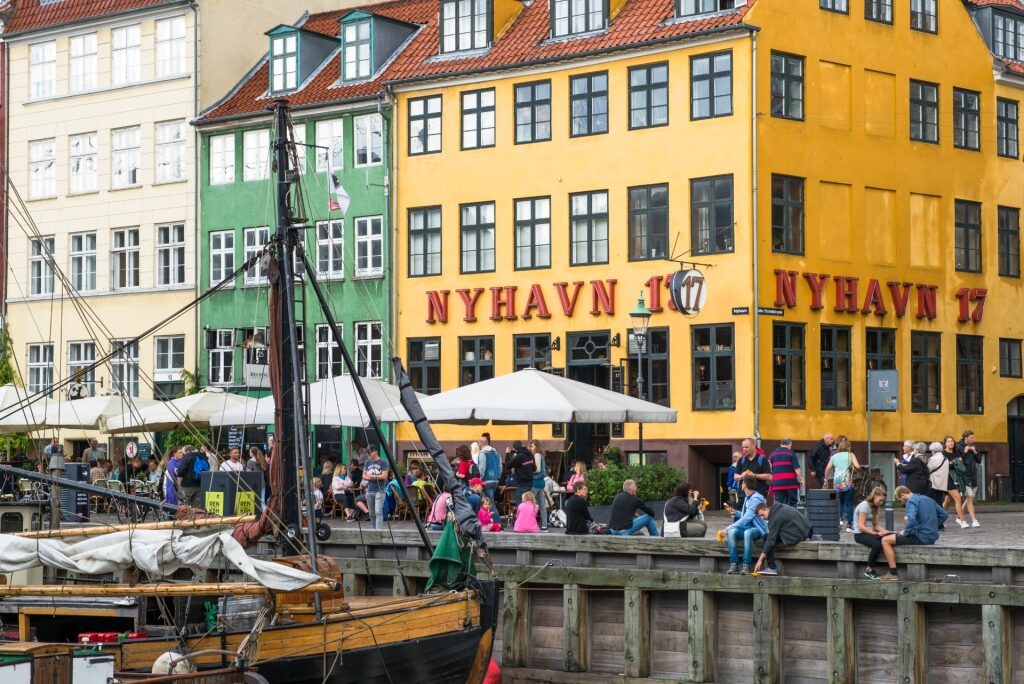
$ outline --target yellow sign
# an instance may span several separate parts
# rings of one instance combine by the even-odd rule
[[[236,495],[235,508],[234,515],[251,515],[256,514],[255,493],[250,491],[239,491]]]
[[[217,491],[208,491],[205,498],[204,507],[207,512],[216,515],[224,515],[224,493]]]

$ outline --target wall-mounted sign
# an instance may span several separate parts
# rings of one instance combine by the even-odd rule
[[[876,411],[896,411],[898,407],[898,370],[869,370],[867,392],[869,409]]]
[[[733,307],[731,311],[732,315],[736,316],[741,315],[749,315],[750,311],[750,307]]]
[[[670,283],[670,293],[676,309],[685,315],[693,316],[699,313],[705,305],[707,297],[707,290],[705,278],[702,272],[696,269],[683,270],[673,274]]]
[[[785,311],[781,308],[767,307],[758,307],[757,310],[758,314],[762,315],[775,316],[783,316]]]

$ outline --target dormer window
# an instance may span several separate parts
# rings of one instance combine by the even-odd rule
[[[270,63],[269,86],[272,93],[293,91],[301,87],[306,81],[337,49],[337,37],[310,31],[282,23],[266,33],[270,42],[269,59]]]
[[[601,30],[606,27],[607,5],[606,0],[553,0],[552,27],[552,36],[556,38],[586,33]]]
[[[295,89],[297,85],[297,37],[295,33],[275,36],[271,39],[272,62],[271,67],[272,73],[272,89],[276,92]]]
[[[344,56],[343,79],[347,81],[368,78],[371,74],[371,22],[369,18],[354,22],[343,25],[343,52]]]
[[[1000,57],[1024,62],[1024,18],[1019,17],[999,12],[993,12],[993,51]]]
[[[453,53],[487,48],[489,44],[490,32],[489,0],[441,0],[441,53]]]
[[[737,4],[737,0],[677,0],[677,12],[680,17],[694,16],[728,10],[734,9]]]

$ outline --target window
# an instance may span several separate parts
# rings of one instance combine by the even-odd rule
[[[849,327],[821,326],[821,409],[848,410],[851,404],[850,394],[851,382],[851,331]]]
[[[121,228],[113,230],[111,254],[111,288],[115,290],[134,288],[139,286],[139,228]]]
[[[803,324],[773,323],[773,406],[777,408],[805,408],[805,332]]]
[[[804,251],[804,179],[776,174],[772,174],[772,248],[774,252],[788,254],[802,255]]]
[[[981,207],[980,203],[961,200],[955,200],[955,266],[957,271],[981,273]]]
[[[269,227],[253,227],[244,229],[243,233],[244,243],[244,262],[247,263],[261,251],[269,241]],[[267,282],[267,274],[262,258],[245,271],[245,284],[263,284]]]
[[[81,292],[88,292],[96,290],[96,232],[72,234],[70,240],[71,274],[72,285],[75,290]]]
[[[155,338],[155,368],[157,379],[162,380],[179,377],[185,366],[185,336],[160,336]],[[233,343],[233,332],[229,330],[213,330],[208,341],[213,341],[209,348],[225,347],[231,350]],[[231,360],[229,355],[227,366],[229,372],[227,382],[230,382],[230,376]]]
[[[449,53],[488,48],[490,33],[489,28],[491,20],[489,16],[487,0],[444,0],[441,4],[441,43],[440,48],[442,53]]]
[[[736,0],[676,0],[677,15],[681,17],[712,13],[718,11],[734,9],[736,4]]]
[[[54,236],[31,239],[30,264],[30,295],[45,295],[54,293],[54,271],[53,264]]]
[[[410,209],[409,214],[409,276],[440,275],[442,270],[441,247],[441,207],[428,207],[430,208]]]
[[[713,325],[711,326],[692,326],[691,330],[693,350],[693,393],[692,400],[693,410],[735,410],[735,363],[734,330],[732,325]]]
[[[85,386],[90,397],[95,395],[95,369],[94,365],[96,360],[95,343],[91,341],[85,342],[68,342],[68,375],[72,380]]]
[[[354,166],[359,167],[372,166],[381,164],[383,152],[382,131],[382,118],[380,114],[370,114],[353,118],[355,145],[355,151]]]
[[[344,146],[343,119],[331,119],[333,120],[317,121],[316,126],[316,170],[320,172],[328,171],[328,164],[331,171],[343,168],[344,164]]]
[[[140,382],[138,342],[132,344],[131,340],[123,339],[121,340],[111,340],[111,350],[114,355],[110,358],[111,384],[113,389],[128,397],[139,397]]]
[[[138,82],[141,78],[140,68],[141,30],[139,25],[131,26],[113,29],[111,33],[111,68],[113,85],[124,85]]]
[[[551,334],[534,334],[530,335],[514,335],[514,370],[517,371],[529,368],[544,370],[551,367]]]
[[[292,149],[294,152],[294,159],[289,154],[289,162],[295,168],[297,168],[299,173],[304,175],[307,171],[306,122],[298,122],[293,125],[291,129],[292,141]]]
[[[325,324],[316,325],[316,354],[317,362],[316,379],[320,380],[340,376],[343,368],[343,361],[340,347],[334,340],[330,326]]]
[[[460,350],[459,360],[460,366],[460,386],[463,386],[494,378],[494,337],[489,335],[484,337],[465,337],[459,338]]]
[[[136,186],[140,184],[140,130],[138,126],[112,130],[112,171],[111,188],[116,189]]]
[[[31,45],[29,50],[30,54],[30,99],[50,97],[55,94],[56,68],[56,48],[54,40]]]
[[[954,106],[954,147],[972,150],[980,150],[980,93],[954,88],[953,94]]]
[[[271,54],[272,90],[276,92],[294,89],[297,85],[297,36],[294,32],[289,34],[273,36],[271,40]]]
[[[553,10],[551,22],[551,33],[553,37],[561,37],[586,33],[604,29],[606,25],[605,14],[605,0],[553,0]]]
[[[493,147],[495,143],[495,89],[486,89],[466,92],[461,93],[462,119],[462,149],[473,149],[487,147]]]
[[[550,267],[551,244],[550,197],[519,199],[515,200],[515,269],[520,270]]]
[[[317,222],[317,276],[325,278],[342,278],[344,274],[343,261],[344,242],[343,237],[343,220],[332,220]]]
[[[827,10],[842,13],[849,13],[849,0],[819,0],[819,8]]]
[[[570,194],[571,252],[571,265],[608,264],[608,206],[607,191]]]
[[[490,272],[495,270],[495,245],[494,202],[486,202],[460,205],[460,215],[462,262],[462,273]]]
[[[418,392],[429,395],[440,393],[441,383],[440,352],[441,339],[437,337],[433,338],[412,338],[408,340],[408,369],[411,386]]]
[[[541,81],[534,83],[515,85],[515,142],[519,144],[551,140],[551,86],[550,81]]]
[[[76,194],[96,191],[97,187],[96,162],[97,144],[97,133],[86,133],[69,137],[70,157],[70,194]]]
[[[211,385],[231,385],[233,380],[233,356],[234,352],[233,335],[234,331],[230,329],[207,330],[207,337],[209,361],[209,381]],[[157,358],[159,365],[160,349],[158,344]]]
[[[983,338],[979,336],[967,335],[956,335],[957,392],[957,414],[982,414],[984,410],[983,377]]]
[[[210,184],[214,185],[234,183],[235,177],[235,134],[226,135],[214,136],[210,138],[209,164],[210,168]]]
[[[219,283],[230,275],[235,270],[234,259],[234,231],[228,230],[226,231],[210,232],[210,282],[211,286]]]
[[[344,64],[343,79],[347,81],[368,78],[371,74],[371,30],[370,19],[344,24]]]
[[[911,19],[910,24],[912,29],[920,31],[935,33],[937,32],[937,0],[911,0]]]
[[[157,286],[185,284],[185,231],[183,223],[157,226]]]
[[[183,74],[186,70],[185,25],[185,16],[161,20],[157,20],[156,25],[156,74],[158,78]]]
[[[650,65],[629,68],[629,97],[630,129],[636,129],[668,125],[669,118],[668,88],[668,63]]]
[[[48,198],[56,196],[55,173],[55,140],[51,139],[29,142],[29,169],[30,173],[29,192],[30,199]]]
[[[373,322],[355,322],[356,368],[359,377],[378,378],[382,377],[382,361],[383,357],[382,344],[382,324],[378,321]]]
[[[70,69],[69,90],[73,93],[96,89],[97,57],[97,37],[96,33],[70,37],[69,45],[69,65]]]
[[[668,245],[668,184],[661,184],[629,188],[628,228],[629,232],[629,259],[634,260],[663,259],[667,257]]]
[[[52,389],[54,374],[53,344],[29,344],[28,349],[28,383],[27,390],[30,395],[46,391],[46,396],[52,396]]]
[[[993,28],[993,50],[998,56],[1019,61],[1024,61],[1024,18],[1020,18],[1014,15],[1005,14],[994,10],[992,14]]]
[[[649,328],[643,351],[643,398],[648,401],[669,406],[669,330],[665,328]],[[638,340],[630,330],[628,336],[628,370],[629,378],[628,395],[639,398],[639,375],[637,361],[639,347]]]
[[[896,369],[895,360],[896,331],[892,329],[874,328],[867,328],[866,333],[866,366],[868,370],[892,370]]]
[[[865,19],[872,21],[889,24],[893,23],[893,0],[865,0]]]
[[[712,254],[733,252],[733,179],[730,175],[708,178],[691,180],[691,248],[694,254]]]
[[[911,80],[910,85],[910,140],[934,143],[939,141],[938,85],[931,83]]]
[[[1000,365],[1000,377],[1022,378],[1022,362],[1021,339],[1010,339],[1000,338],[999,343]]]
[[[691,58],[691,118],[695,120],[732,115],[732,72],[731,51],[714,54]]]
[[[1019,134],[1018,123],[1019,105],[1018,101],[997,98],[997,153],[1001,156],[1017,159],[1019,155]]]
[[[243,134],[244,156],[243,163],[244,167],[243,174],[243,180],[247,182],[269,178],[269,150],[270,144],[269,129],[260,129],[262,130],[247,131]]]
[[[382,216],[355,218],[355,244],[356,256],[355,273],[356,277],[377,277],[383,275],[383,243]]]
[[[912,412],[941,412],[940,376],[941,360],[940,334],[934,333],[911,331],[911,404]]]
[[[414,155],[441,152],[441,140],[442,122],[441,118],[442,104],[441,95],[412,99],[409,102],[409,154]]]
[[[570,98],[571,136],[575,137],[608,133],[608,71],[570,77]]]
[[[803,108],[804,94],[804,58],[802,57],[773,52],[771,56],[771,113],[773,117],[802,120],[804,116]]]
[[[1020,278],[1020,262],[1019,209],[1007,207],[998,207],[998,244],[999,276]]]
[[[171,182],[185,179],[185,124],[181,121],[156,123],[156,182]]]

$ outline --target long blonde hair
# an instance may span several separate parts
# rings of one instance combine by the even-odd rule
[[[872,491],[867,499],[872,512],[872,525],[873,529],[877,529],[878,525],[878,520],[880,508],[884,506],[884,502],[887,497],[887,490],[882,487],[875,487]],[[881,505],[875,503],[877,497],[882,497],[883,501]]]
[[[839,436],[837,443],[837,451],[842,452],[847,452],[851,451],[851,444],[849,440],[844,436]]]

